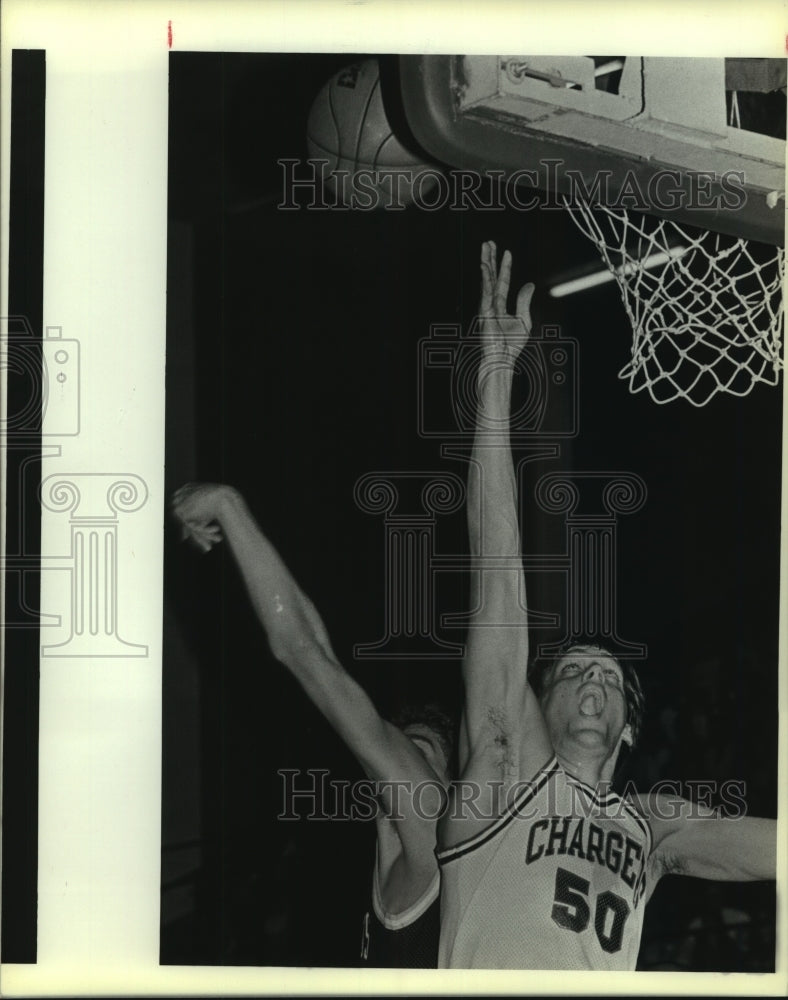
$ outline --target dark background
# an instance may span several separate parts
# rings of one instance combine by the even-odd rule
[[[386,713],[406,698],[441,698],[456,709],[460,696],[458,660],[359,660],[353,647],[384,635],[384,531],[382,518],[357,509],[352,492],[358,477],[373,471],[465,472],[463,462],[440,455],[440,441],[417,434],[418,344],[434,323],[468,324],[477,306],[479,244],[490,237],[514,252],[514,283],[536,281],[535,325],[555,324],[578,342],[580,431],[554,459],[532,463],[521,484],[525,553],[557,553],[565,539],[562,517],[533,511],[532,486],[542,473],[565,470],[636,473],[648,484],[643,510],[618,520],[617,615],[619,637],[649,649],[641,668],[648,709],[642,745],[629,773],[643,788],[660,779],[744,782],[750,813],[776,816],[777,654],[782,389],[760,386],[744,399],[718,396],[702,410],[681,401],[658,407],[643,393],[633,397],[616,374],[627,361],[631,333],[614,285],[557,301],[546,296],[551,281],[599,258],[563,211],[282,211],[282,157],[306,158],[305,122],[316,91],[350,56],[176,54],[170,57],[170,148],[166,478],[168,493],[189,479],[228,482],[238,487],[325,621],[340,659]],[[272,660],[229,557],[220,549],[204,557],[183,545],[169,520],[165,558],[162,962],[182,964],[357,965],[362,914],[368,905],[374,846],[373,823],[281,821],[281,768],[329,768],[333,778],[361,778],[359,767],[282,666]],[[647,911],[640,967],[763,970],[774,968],[774,884],[722,885],[669,876],[661,882]],[[531,573],[528,599],[539,611],[564,611],[561,574]],[[468,549],[462,509],[436,523],[436,552],[461,555]],[[443,573],[438,582],[438,610],[457,612],[467,608],[467,582],[461,574]],[[562,629],[533,630],[535,643],[561,638]],[[441,639],[462,643],[463,630],[444,628]],[[397,63],[384,58],[384,82]]]
[[[0,960],[5,963],[35,963],[37,955],[39,659],[40,644],[39,613],[41,546],[41,510],[38,487],[41,476],[43,385],[42,337],[43,331],[44,217],[46,65],[44,50],[14,50],[12,55],[8,254],[8,317],[1,358],[6,392],[3,414],[3,455],[5,476],[3,553],[4,601],[3,614],[2,835],[2,934]]]

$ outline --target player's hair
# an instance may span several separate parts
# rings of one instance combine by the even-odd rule
[[[632,663],[618,658],[605,647],[593,641],[586,642],[578,639],[573,639],[558,649],[556,653],[548,657],[534,659],[528,669],[528,678],[532,689],[538,698],[542,696],[545,679],[552,668],[567,653],[577,650],[591,650],[600,651],[615,661],[621,668],[623,676],[624,694],[627,713],[626,720],[632,735],[632,749],[637,743],[642,727],[645,700],[641,684],[636,670]]]
[[[390,719],[391,723],[401,730],[413,725],[420,725],[428,728],[435,733],[445,754],[447,761],[451,764],[453,760],[456,741],[456,722],[444,707],[436,703],[406,703],[398,708],[392,715]]]

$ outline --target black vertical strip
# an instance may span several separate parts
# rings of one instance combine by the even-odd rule
[[[3,763],[2,912],[1,960],[5,963],[35,963],[37,951],[38,764],[39,684],[40,511],[38,492],[40,478],[42,402],[46,399],[42,364],[44,215],[45,51],[13,51],[12,68],[8,289],[9,334],[6,359],[7,389],[6,455],[7,459],[6,565]]]

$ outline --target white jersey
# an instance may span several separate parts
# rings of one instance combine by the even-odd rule
[[[485,830],[464,842],[437,852],[442,874],[441,930],[439,968],[468,968],[633,970],[637,960],[646,896],[646,864],[652,847],[649,823],[627,802],[613,792],[603,794],[567,774],[555,757],[513,797],[504,814]]]

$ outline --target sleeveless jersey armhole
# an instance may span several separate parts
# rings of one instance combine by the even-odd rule
[[[440,871],[436,870],[435,874],[428,887],[419,899],[405,910],[395,914],[389,913],[384,906],[380,888],[377,858],[373,874],[373,908],[376,916],[382,925],[389,930],[400,930],[410,925],[423,915],[426,911],[438,897],[440,888]]]
[[[530,780],[520,782],[521,789],[496,819],[488,826],[473,836],[450,847],[436,850],[437,862],[442,866],[465,855],[488,842],[512,822],[551,779],[562,770],[555,753],[547,762]]]

